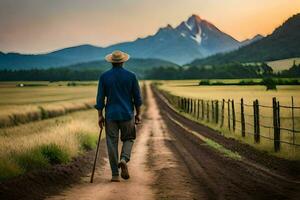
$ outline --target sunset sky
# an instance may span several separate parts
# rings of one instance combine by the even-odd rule
[[[35,53],[46,52],[65,47],[83,44],[91,44],[101,46],[105,46],[119,42],[135,40],[138,37],[143,37],[154,34],[159,27],[166,26],[168,23],[174,26],[178,25],[181,21],[186,20],[190,15],[195,14],[211,22],[221,30],[231,35],[240,41],[258,34],[269,34],[286,19],[295,14],[300,12],[300,0],[0,0],[0,51],[7,52]]]

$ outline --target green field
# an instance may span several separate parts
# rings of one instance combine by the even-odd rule
[[[32,83],[25,83],[31,85],[27,87],[16,87],[17,83],[0,83],[0,115],[2,120],[11,120],[12,116],[17,116],[24,119],[23,124],[21,123],[16,126],[12,124],[8,127],[0,127],[0,180],[16,176],[30,170],[47,167],[53,164],[66,163],[84,151],[95,147],[98,133],[97,114],[95,110],[90,110],[71,113],[71,111],[89,109],[84,105],[88,103],[92,105],[95,103],[95,97],[97,88],[95,83],[85,86],[67,86],[67,82],[56,83],[38,82]],[[33,116],[41,114],[39,107],[43,107],[45,113],[51,114],[55,113],[60,115],[54,115],[44,120],[41,118],[32,118],[35,122],[31,122],[29,116]]]
[[[239,122],[236,123],[236,132],[228,131],[228,127],[226,127],[228,119],[228,103],[225,104],[224,114],[225,128],[220,129],[218,125],[202,121],[202,122],[222,132],[226,136],[236,138],[265,151],[272,153],[274,153],[272,140],[261,138],[260,144],[254,144],[253,139],[253,127],[250,125],[253,124],[253,100],[258,99],[260,105],[272,106],[272,98],[276,97],[280,104],[286,106],[291,106],[291,96],[294,96],[294,106],[300,106],[300,86],[278,86],[276,90],[266,91],[265,86],[198,86],[199,80],[187,80],[183,81],[160,81],[159,88],[172,94],[178,96],[204,100],[209,101],[209,108],[211,105],[211,100],[218,100],[221,106],[222,99],[229,100],[234,100],[236,119],[240,121],[240,99],[243,98],[245,103],[249,106],[245,106],[245,116],[247,137],[243,138],[241,136],[241,126]],[[273,129],[263,127],[263,125],[273,127],[272,108],[261,107],[260,110],[261,136],[266,137],[273,138]],[[292,159],[300,159],[300,148],[295,146],[281,143],[281,152],[275,154],[277,155]],[[281,108],[280,111],[281,128],[285,128],[292,129],[293,122],[292,119],[292,109],[288,108]],[[281,140],[287,142],[300,144],[300,138],[299,133],[293,134],[291,131],[281,130]],[[294,109],[294,124],[295,130],[300,130],[300,109]],[[213,80],[217,82],[221,80]],[[226,80],[231,82],[234,80]],[[231,108],[231,103],[229,107]]]

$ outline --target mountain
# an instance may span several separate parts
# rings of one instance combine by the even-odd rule
[[[101,57],[105,51],[105,48],[100,47],[91,45],[79,45],[81,46],[77,46],[66,48],[52,52],[46,55],[49,56],[67,60],[74,63],[91,61],[95,60],[99,60],[103,57]]]
[[[63,58],[59,58],[46,55],[25,55],[17,53],[4,53],[0,52],[0,69],[5,69],[3,68],[10,69],[18,69],[39,68],[44,68],[52,66],[59,66],[63,65],[68,64],[71,62]]]
[[[136,57],[145,58],[158,58],[171,61],[179,64],[183,64],[196,58],[202,58],[220,52],[230,51],[239,47],[240,43],[232,37],[221,31],[214,25],[196,15],[193,15],[174,28],[170,25],[159,29],[154,35],[131,42],[127,42],[111,46],[109,49],[120,49],[128,52]]]
[[[256,35],[252,38],[251,39],[247,39],[241,42],[241,46],[245,46],[257,41],[265,37],[259,34],[258,34]]]
[[[295,15],[290,18],[277,28],[269,35],[246,46],[244,46],[235,51],[228,53],[220,54],[203,59],[198,59],[192,62],[190,65],[197,66],[215,64],[221,64],[233,62],[257,62],[277,60],[295,57],[300,57],[300,13]]]
[[[241,44],[231,36],[223,32],[211,23],[203,19],[196,15],[193,15],[186,20],[182,22],[177,27],[167,26],[159,29],[155,34],[144,38],[139,38],[134,41],[120,43],[106,47],[99,47],[91,45],[83,45],[66,48],[45,54],[29,55],[14,53],[0,53],[0,68],[17,69],[42,68],[56,67],[78,63],[100,60],[107,54],[114,50],[119,49],[128,52],[132,57],[139,58],[154,58],[166,60],[180,64],[186,63],[198,58],[202,58],[216,53],[230,51],[238,48]]]

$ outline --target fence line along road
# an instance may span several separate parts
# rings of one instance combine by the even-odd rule
[[[218,101],[220,100],[209,100],[190,98],[177,96],[165,91],[161,90],[160,91],[173,106],[182,111],[190,115],[196,119],[215,124],[222,128],[226,128],[231,132],[240,131],[242,137],[246,137],[246,134],[251,134],[255,143],[260,143],[260,138],[265,138],[274,142],[274,151],[276,152],[280,151],[281,143],[296,146],[300,146],[300,143],[296,142],[296,134],[300,134],[300,130],[295,129],[295,119],[300,117],[300,116],[295,116],[295,110],[300,111],[300,107],[294,106],[294,100],[292,96],[292,106],[280,105],[280,102],[274,97],[272,100],[272,106],[260,105],[259,100],[258,99],[254,100],[252,105],[244,103],[244,99],[240,98],[240,102],[236,102],[232,99]],[[290,109],[292,116],[290,117],[283,116],[282,109]],[[268,129],[269,137],[263,134],[262,134],[262,129]],[[287,124],[291,126],[291,128],[283,127],[282,119]],[[262,111],[271,113],[271,116],[261,115]],[[270,136],[271,131],[273,132],[273,137]],[[290,141],[284,140],[288,137]],[[285,132],[285,137],[283,137],[283,132]],[[227,122],[225,122],[225,118],[227,118]],[[249,110],[246,112],[246,108]]]

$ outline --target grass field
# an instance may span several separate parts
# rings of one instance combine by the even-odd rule
[[[94,109],[90,109],[95,103],[95,99],[97,91],[97,82],[57,82],[53,83],[45,82],[0,82],[0,89],[0,181],[6,179],[19,175],[31,170],[45,168],[56,164],[67,163],[80,154],[95,147],[98,136],[99,127],[97,121],[97,111]],[[19,120],[14,124],[10,122],[15,120]],[[17,87],[22,83],[24,87]]]
[[[16,176],[30,170],[44,168],[54,164],[67,163],[74,157],[86,150],[94,148],[96,144],[98,131],[97,122],[97,115],[96,111],[93,110],[89,111],[82,111],[51,119],[34,122],[14,127],[0,129],[0,179],[10,178],[11,177]]]
[[[290,58],[288,59],[284,59],[282,60],[270,61],[266,63],[274,70],[274,72],[284,71],[282,70],[288,70],[292,66],[294,61],[296,61],[296,64],[299,64],[300,62],[300,58]]]
[[[236,120],[240,120],[240,99],[244,98],[244,103],[250,105],[245,107],[246,132],[248,132],[247,137],[243,138],[241,136],[241,127],[240,123],[236,122],[236,131],[229,132],[227,128],[221,130],[218,125],[205,122],[201,122],[221,131],[226,136],[236,138],[254,146],[257,148],[273,153],[273,141],[262,138],[260,144],[254,144],[253,139],[253,127],[250,125],[253,124],[253,109],[252,105],[254,100],[258,99],[260,105],[272,106],[272,98],[275,96],[281,105],[291,106],[291,96],[294,96],[294,106],[300,106],[300,86],[278,86],[277,91],[266,91],[265,86],[198,86],[198,80],[188,80],[184,81],[161,81],[159,88],[172,94],[178,96],[198,99],[211,100],[220,100],[218,101],[233,99],[235,103]],[[300,159],[300,148],[290,145],[282,144],[281,152],[276,154],[277,155],[292,159]],[[292,113],[291,109],[285,108],[281,108],[280,114],[281,118],[281,127],[292,129]],[[273,126],[272,109],[263,107],[260,110],[260,125]],[[281,130],[281,140],[288,142],[294,142],[300,145],[300,137],[298,132],[294,134],[289,131]],[[294,124],[296,130],[300,130],[300,109],[295,109],[294,112],[295,119]],[[273,138],[273,129],[269,128],[265,128],[261,126],[261,135],[266,137]],[[225,103],[225,116],[224,120],[226,125],[228,118],[228,105]],[[208,106],[211,106],[210,101]]]
[[[54,83],[42,82],[27,82],[23,83],[31,86],[19,87],[16,86],[21,83],[13,82],[2,82],[0,85],[0,127],[5,127],[22,123],[26,123],[30,121],[34,121],[45,118],[62,115],[77,110],[82,110],[92,106],[95,104],[96,87],[96,82],[91,82],[90,85],[83,86],[84,82],[77,86],[67,86],[69,82],[58,82]]]
[[[95,103],[95,97],[97,88],[95,82],[89,83],[84,86],[82,84],[75,86],[68,86],[67,82],[52,83],[42,82],[23,83],[30,85],[23,87],[15,87],[19,84],[14,82],[12,83],[0,83],[0,121],[6,119],[11,120],[13,116],[18,116],[25,124],[20,123],[7,127],[0,128],[0,180],[16,176],[30,170],[44,168],[54,164],[66,163],[84,151],[95,147],[98,133],[97,114],[95,110],[91,110],[76,112],[70,112],[72,111],[88,109],[87,104],[91,106]],[[47,118],[43,118],[43,114],[52,115]],[[40,111],[43,107],[43,112]]]
[[[234,99],[237,103],[243,97],[245,103],[252,104],[253,100],[259,99],[261,104],[266,105],[272,105],[272,97],[276,97],[282,105],[291,105],[291,96],[294,96],[295,102],[295,106],[300,106],[300,86],[277,86],[277,91],[273,90],[266,91],[265,86],[198,86],[199,80],[178,80],[174,81],[159,81],[163,84],[159,87],[176,95],[189,97],[194,98],[198,98],[210,100],[215,99],[221,100],[223,99]],[[218,80],[224,82],[232,82],[234,81],[238,82],[241,80],[235,79],[236,80],[228,79],[226,80]],[[217,81],[216,79],[212,81]]]

